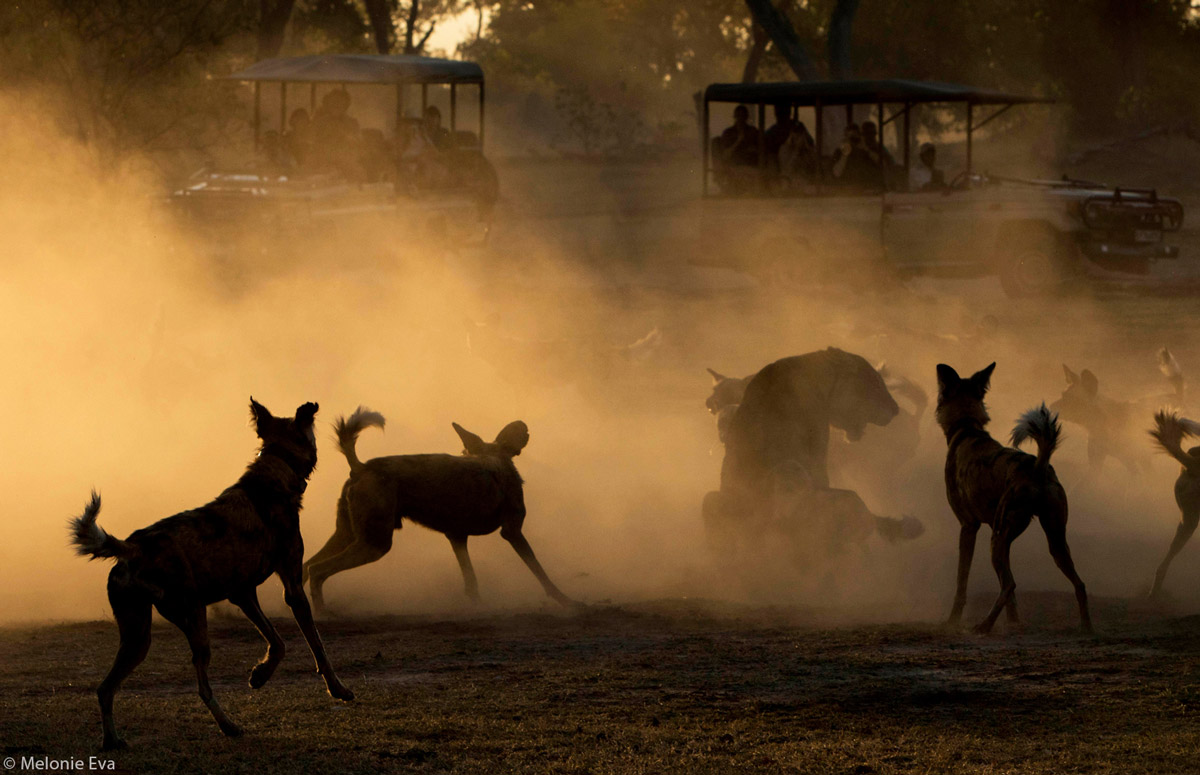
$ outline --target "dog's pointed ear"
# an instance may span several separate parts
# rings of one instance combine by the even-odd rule
[[[487,445],[479,436],[452,422],[452,426],[460,438],[463,444],[466,454],[475,455],[481,454],[486,451]]]
[[[988,366],[971,376],[969,380],[979,391],[981,394],[986,393],[989,387],[991,376],[996,366],[995,361]]]
[[[251,418],[256,430],[260,437],[265,430],[268,423],[273,417],[268,410],[251,396],[250,401],[250,406]]]
[[[1085,394],[1094,399],[1098,394],[1098,378],[1090,370],[1084,369],[1080,375],[1080,381]]]
[[[1080,376],[1074,372],[1065,364],[1062,365],[1067,383],[1070,386],[1077,384],[1080,380]]]
[[[713,385],[719,384],[722,380],[723,381],[729,378],[710,368],[706,368],[706,370],[711,376],[713,381]]]
[[[945,364],[938,364],[936,368],[939,390],[955,386],[962,380],[955,369]]]
[[[494,445],[500,448],[512,456],[517,456],[528,443],[529,439],[529,431],[524,421],[514,421],[504,427],[495,438]]]
[[[313,423],[315,416],[319,409],[319,404],[314,402],[307,402],[299,407],[296,411],[295,418],[296,422],[305,425],[310,425]]]

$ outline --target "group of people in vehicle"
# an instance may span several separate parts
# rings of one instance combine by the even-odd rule
[[[350,114],[351,97],[343,88],[325,93],[320,105],[311,116],[306,108],[296,108],[289,116],[287,129],[281,134],[273,129],[264,133],[259,153],[272,174],[333,174],[356,183],[394,180],[399,173],[419,188],[444,186],[451,176],[449,155],[456,147],[455,137],[442,125],[440,110],[435,106],[426,107],[421,121],[409,120],[398,125],[396,136],[388,139],[379,128],[360,128],[359,122]]]
[[[750,123],[750,110],[745,104],[734,108],[734,123],[711,142],[711,154],[716,181],[726,193],[747,193],[765,190],[780,194],[812,192],[818,182],[856,192],[874,192],[886,190],[928,191],[945,189],[945,175],[937,166],[936,147],[926,142],[919,148],[918,159],[906,178],[903,165],[898,164],[882,142],[875,122],[847,123],[842,141],[829,157],[822,155],[804,122],[794,118],[789,104],[776,104],[774,108],[774,123],[764,131]]]

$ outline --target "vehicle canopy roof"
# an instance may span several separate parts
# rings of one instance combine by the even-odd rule
[[[227,76],[227,80],[250,81],[324,83],[415,84],[483,84],[483,72],[479,65],[473,62],[409,55],[343,55],[316,55],[269,59],[258,62],[245,69]]]
[[[943,103],[956,102],[977,105],[1007,105],[1054,102],[1048,98],[1011,94],[993,90],[942,82],[891,79],[877,80],[744,83],[722,83],[709,85],[705,92],[705,102],[731,102],[761,104],[786,103],[799,106],[898,103]]]

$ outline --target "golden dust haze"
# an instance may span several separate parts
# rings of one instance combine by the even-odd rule
[[[208,500],[235,481],[256,448],[246,409],[251,394],[278,415],[318,400],[319,464],[305,497],[302,526],[309,555],[332,533],[334,506],[348,468],[329,437],[331,420],[363,403],[387,416],[387,431],[366,430],[359,442],[359,457],[416,452],[459,452],[451,420],[489,438],[511,419],[527,421],[532,441],[516,462],[526,481],[527,535],[547,571],[565,592],[587,602],[685,596],[796,603],[878,618],[938,617],[951,597],[956,528],[940,483],[944,441],[932,421],[933,365],[944,360],[966,373],[998,360],[991,402],[994,435],[1005,437],[1019,411],[1062,392],[1061,362],[1094,370],[1114,395],[1165,392],[1152,360],[1156,345],[1171,344],[1188,374],[1200,374],[1200,353],[1172,339],[1171,329],[1127,332],[1104,303],[1082,299],[1014,305],[993,292],[955,298],[924,282],[913,292],[856,293],[840,288],[804,296],[707,290],[682,262],[699,247],[680,247],[697,215],[685,203],[653,224],[606,215],[506,224],[503,203],[490,253],[470,260],[395,234],[356,233],[308,254],[218,256],[170,216],[161,183],[136,164],[100,161],[46,117],[26,94],[0,98],[0,229],[5,249],[0,281],[0,339],[5,366],[0,388],[6,430],[0,453],[0,621],[107,617],[104,583],[109,564],[76,558],[66,544],[66,520],[80,512],[93,485],[105,498],[100,524],[117,536]],[[742,377],[773,359],[832,345],[848,348],[919,382],[930,395],[918,458],[903,471],[857,473],[851,482],[877,514],[919,516],[928,530],[916,543],[888,547],[875,539],[836,562],[798,569],[775,557],[728,576],[706,549],[698,506],[705,491],[716,489],[721,456],[713,420],[704,410],[709,366]],[[1145,587],[1178,517],[1170,493],[1175,467],[1159,459],[1141,482],[1112,469],[1090,494],[1072,495],[1071,542],[1081,572],[1094,594],[1132,595]],[[469,610],[447,540],[407,524],[383,561],[333,577],[325,590],[330,606],[351,612]],[[541,606],[542,590],[509,547],[496,535],[470,541],[486,605]],[[586,354],[555,361],[533,346],[486,360],[468,344],[468,319],[525,342],[562,338]],[[1018,589],[1065,589],[1035,525],[1015,547]],[[601,211],[625,195],[602,171],[572,168],[555,178],[567,198],[590,190],[590,207]],[[1086,433],[1068,425],[1068,440],[1054,462],[1068,488],[1083,478]],[[608,359],[604,349],[632,343],[657,326],[663,342],[644,362]],[[639,262],[607,257],[642,227],[661,233]],[[520,200],[536,174],[520,169],[504,178],[505,197]],[[971,588],[991,594],[996,582],[981,547]],[[1174,586],[1195,589],[1198,575],[1182,558],[1171,573]],[[987,313],[998,317],[999,331],[986,342],[967,338]],[[678,174],[680,202],[695,194],[695,174]]]

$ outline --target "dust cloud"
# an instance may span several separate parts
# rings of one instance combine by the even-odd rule
[[[868,619],[937,618],[951,596],[957,532],[940,483],[945,441],[933,423],[933,366],[942,360],[967,373],[998,360],[990,404],[994,436],[1005,436],[1017,413],[1062,393],[1061,362],[1098,373],[1104,393],[1121,398],[1166,391],[1152,360],[1157,346],[1171,345],[1185,369],[1200,369],[1200,355],[1154,306],[1084,298],[1014,304],[989,285],[960,284],[953,295],[928,282],[861,291],[837,285],[790,294],[745,287],[730,273],[687,266],[701,251],[694,234],[696,175],[689,163],[646,170],[534,165],[502,170],[506,197],[487,251],[457,251],[376,225],[313,242],[300,237],[272,247],[253,234],[206,235],[176,218],[147,165],[96,159],[24,94],[0,98],[0,158],[5,159],[0,214],[6,248],[0,299],[5,376],[0,384],[8,431],[0,458],[6,517],[0,524],[0,622],[107,617],[104,580],[109,565],[75,558],[67,546],[65,522],[81,510],[92,485],[105,496],[100,524],[118,536],[208,500],[235,481],[255,450],[247,406],[251,394],[277,415],[318,400],[319,464],[305,497],[302,525],[309,555],[332,533],[335,502],[348,469],[331,440],[330,422],[362,403],[385,414],[388,430],[363,433],[359,456],[460,450],[451,420],[489,438],[512,419],[526,421],[532,441],[516,462],[526,481],[527,535],[547,571],[567,594],[590,603],[656,597],[702,597],[802,605]],[[855,467],[853,449],[833,483],[857,489],[876,514],[919,516],[928,530],[917,542],[891,547],[874,538],[860,550],[797,568],[787,555],[716,560],[705,543],[699,508],[704,493],[717,487],[722,451],[705,405],[708,367],[743,377],[773,359],[833,345],[861,354],[920,384],[930,395],[916,458],[892,471]],[[1085,430],[1068,425],[1068,440],[1054,461],[1073,498],[1069,536],[1081,573],[1094,594],[1131,596],[1145,587],[1178,517],[1169,492],[1176,468],[1159,458],[1145,473],[1127,474],[1110,461],[1103,476],[1086,483]],[[469,610],[448,541],[407,524],[383,561],[336,576],[325,589],[330,606],[349,613]],[[509,547],[496,535],[470,542],[482,593],[491,606],[542,606],[542,591]],[[1066,589],[1034,528],[1014,547],[1018,589]],[[990,596],[996,585],[981,547],[971,589]],[[1173,571],[1172,587],[1197,589],[1185,555]],[[270,609],[279,607],[274,581],[262,597]]]

